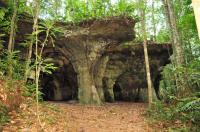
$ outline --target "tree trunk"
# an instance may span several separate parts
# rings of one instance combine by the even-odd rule
[[[38,20],[40,7],[39,4],[40,6],[40,1],[38,0],[34,0],[33,3],[34,3],[34,7],[33,7],[35,12],[34,12],[33,16],[34,20],[33,31],[35,35],[34,38],[35,36],[35,55],[36,53],[35,57],[36,55],[35,60],[35,77],[36,91],[35,89],[36,95],[36,109],[37,121],[37,125],[41,124],[40,123],[39,112],[39,81],[40,67],[38,63],[38,32],[37,34],[38,28]]]
[[[32,37],[28,48],[28,54],[26,62],[25,71],[25,73],[24,78],[26,83],[27,81],[27,79],[29,75],[31,70],[30,67],[30,66],[32,55],[33,50],[32,52],[33,48],[32,50],[33,46],[34,41],[33,43],[33,41],[35,36],[31,36]],[[33,29],[33,30],[31,35],[35,34],[33,33],[36,32],[37,28],[38,20],[39,11],[38,10],[38,5],[39,7],[37,0],[35,0],[35,4],[33,8],[35,14],[33,16],[33,23],[34,21],[32,29]]]
[[[194,12],[196,20],[196,24],[197,24],[199,39],[200,37],[200,7],[199,9],[200,5],[200,1],[198,0],[192,0],[193,8],[194,8]]]
[[[167,28],[170,32],[170,43],[172,44],[172,48],[174,56],[176,56],[175,45],[173,40],[173,36],[172,29],[173,28],[171,24],[169,12],[168,5],[166,2],[166,0],[162,0],[164,7],[164,12],[166,19],[166,24]],[[176,63],[176,59],[172,59],[171,61],[173,62],[171,63],[175,65]],[[174,76],[176,79],[175,75]],[[176,81],[177,83],[177,80]]]
[[[168,9],[167,11],[169,18],[169,20],[171,27],[172,34],[174,47],[173,47],[175,52],[175,56],[176,64],[179,65],[183,65],[185,62],[183,53],[183,49],[182,47],[180,34],[179,34],[176,22],[175,11],[174,13],[173,2],[170,0],[165,0],[164,3]]]
[[[156,28],[155,15],[154,17],[155,13],[155,5],[154,7],[155,2],[153,0],[152,3],[152,17],[153,31],[153,41],[156,41]]]
[[[15,39],[15,35],[16,25],[17,19],[18,3],[19,1],[18,0],[14,0],[13,7],[13,15],[11,20],[11,24],[10,33],[8,47],[8,77],[11,78],[12,78],[13,71],[12,70],[13,66],[12,68],[12,60],[14,45]]]
[[[148,89],[148,98],[149,106],[151,106],[152,101],[153,103],[153,98],[152,85],[150,71],[149,60],[148,56],[147,43],[147,36],[146,31],[145,16],[145,10],[144,5],[145,7],[146,0],[141,1],[143,2],[142,5],[143,3],[143,8],[140,9],[140,11],[142,19],[141,25],[142,27],[142,31],[144,42],[143,41],[144,51],[145,62],[146,70],[147,79]]]
[[[173,43],[172,49],[173,47],[174,60],[171,61],[174,62],[176,67],[183,66],[185,64],[185,60],[184,55],[182,44],[180,34],[178,30],[177,25],[176,18],[174,10],[173,1],[169,0],[163,0],[163,3],[165,7],[167,16],[168,16],[168,20],[170,27],[171,34],[172,40],[172,45]],[[179,98],[179,96],[181,97],[185,95],[186,92],[187,94],[190,89],[188,86],[186,76],[180,74],[176,72],[174,73],[176,84],[176,86],[178,90],[179,91],[177,95]],[[187,92],[185,91],[188,90]]]

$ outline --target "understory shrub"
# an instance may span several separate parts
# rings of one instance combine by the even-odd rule
[[[29,82],[25,85],[25,89],[24,89],[22,94],[23,94],[24,97],[31,97],[32,99],[36,99],[36,91],[35,93],[36,89],[36,85],[34,83],[30,82]],[[38,96],[39,98],[38,97],[39,101],[43,101],[43,96],[42,98],[43,93],[39,90],[39,91],[38,95],[39,94]]]
[[[160,94],[162,98],[165,102],[169,102],[172,95],[173,96],[180,98],[184,98],[190,96],[190,95],[200,91],[200,60],[194,60],[189,64],[185,66],[181,66],[177,67],[172,64],[169,64],[165,66],[162,72],[162,79],[160,83]]]
[[[5,123],[9,122],[10,118],[9,120],[8,112],[8,108],[4,105],[0,104],[0,127],[4,125]]]
[[[22,80],[23,78],[24,69],[24,65],[23,61],[20,60],[19,57],[20,59],[19,55],[19,51],[15,51],[10,55],[8,54],[8,51],[7,50],[3,50],[0,54],[0,71],[3,77],[4,75],[4,78],[7,74],[8,67],[11,63],[12,67],[13,75],[12,74],[13,80]],[[12,59],[9,59],[9,56],[11,57],[10,58]]]
[[[177,67],[172,64],[169,64],[164,67],[162,74],[162,79],[160,83],[160,95],[162,99],[160,102],[157,102],[153,104],[151,108],[147,111],[147,116],[156,120],[161,121],[167,124],[172,124],[167,126],[169,127],[173,126],[173,128],[168,128],[169,131],[178,131],[195,132],[199,130],[200,130],[200,60],[192,60],[188,65],[184,66]]]
[[[153,119],[158,122],[162,122],[166,126],[165,130],[166,129],[173,131],[174,130],[175,131],[198,132],[198,131],[200,128],[200,98],[191,97],[187,99],[175,100],[173,101],[177,103],[172,104],[168,104],[161,102],[157,102],[153,103],[151,108],[149,108],[146,114],[149,118]],[[183,131],[182,129],[183,125],[185,130]],[[173,127],[173,128],[170,127],[174,126]]]

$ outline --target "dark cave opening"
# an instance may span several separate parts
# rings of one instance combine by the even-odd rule
[[[119,84],[121,82],[116,82],[113,87],[114,99],[115,101],[119,101],[132,102],[145,102],[142,99],[140,94],[141,88],[137,88],[131,87],[133,88],[127,87],[125,88]]]
[[[144,102],[144,97],[143,97],[145,93],[145,88],[144,84],[141,80],[140,77],[135,74],[134,74],[131,72],[126,72],[122,74],[121,74],[115,82],[114,87],[113,85],[114,100],[116,101],[120,101],[137,102]]]
[[[114,100],[117,101],[123,100],[122,95],[122,90],[118,83],[115,83],[113,87],[114,96]]]
[[[113,85],[114,100],[117,101],[121,101],[138,102],[147,102],[148,95],[147,84],[146,79],[141,79],[141,77],[133,74],[131,72],[127,72],[122,74],[121,74],[115,82],[114,87]],[[162,78],[161,76],[162,76],[160,72],[158,72],[155,78],[152,83],[153,87],[155,91],[155,96],[156,94],[157,99],[160,99],[159,92],[159,85]]]
[[[43,95],[43,99],[46,101],[61,101],[74,100],[78,100],[78,87],[77,78],[77,74],[74,69],[72,64],[70,63],[68,64],[66,66],[66,64],[61,67],[59,67],[51,74],[43,74],[41,78],[41,86]]]

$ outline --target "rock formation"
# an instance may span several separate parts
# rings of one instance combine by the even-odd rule
[[[147,88],[144,62],[143,47],[142,43],[138,43],[130,42],[130,45],[125,43],[131,41],[135,38],[134,28],[136,21],[131,18],[122,16],[120,17],[113,17],[100,20],[95,20],[85,21],[76,25],[63,23],[56,23],[56,26],[62,27],[64,34],[56,37],[54,48],[51,43],[45,48],[43,56],[44,58],[48,59],[58,67],[50,76],[44,73],[41,76],[41,86],[44,93],[44,98],[48,100],[61,100],[78,99],[80,103],[87,104],[99,104],[105,101],[112,101],[121,99],[124,100],[145,100],[147,93],[146,86]],[[148,46],[152,74],[152,80],[157,93],[158,91],[158,85],[161,67],[169,63],[169,57],[171,53],[171,47],[167,44],[162,45],[160,44],[152,44]],[[31,21],[20,20],[18,26],[18,31],[16,41],[22,43],[25,39],[25,34],[32,33],[32,25]],[[42,34],[39,39],[43,39]]]
[[[137,44],[132,43],[132,45],[126,46],[121,45],[109,51],[107,51],[106,55],[109,56],[109,60],[107,63],[104,75],[103,76],[103,84],[106,95],[106,100],[111,101],[111,102],[117,99],[133,101],[147,101],[147,87],[145,67],[144,60],[143,46],[142,43],[135,43]],[[171,50],[170,45],[166,44],[152,44],[148,46],[149,57],[150,63],[151,75],[152,81],[154,85],[155,91],[155,95],[156,93],[159,98],[158,94],[159,88],[159,83],[161,75],[160,74],[162,66],[163,66],[169,63],[169,55],[171,54]]]

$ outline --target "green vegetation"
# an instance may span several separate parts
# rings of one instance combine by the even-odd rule
[[[200,73],[199,46],[200,46],[193,10],[191,6],[191,0],[187,0],[182,2],[175,1],[174,4],[175,13],[178,17],[177,22],[177,26],[180,34],[182,47],[183,47],[184,57],[185,62],[184,65],[177,65],[174,59],[175,53],[171,58],[172,63],[165,66],[162,72],[162,80],[160,83],[160,94],[163,100],[154,104],[152,108],[148,111],[148,115],[152,118],[171,124],[166,127],[170,131],[198,131],[200,127],[199,125],[200,123],[200,98],[199,94],[200,90]],[[166,30],[162,30],[163,37],[158,33],[158,37],[162,42],[166,38],[167,40],[170,35]],[[173,126],[175,128],[170,128]]]
[[[23,90],[22,95],[26,97],[32,97],[33,99],[42,100],[42,94],[39,90],[40,83],[39,79],[41,72],[50,74],[57,68],[51,63],[46,63],[42,55],[45,48],[49,43],[49,39],[54,46],[54,41],[58,35],[63,33],[62,29],[55,26],[56,21],[78,23],[86,20],[99,19],[115,16],[129,16],[133,18],[138,19],[144,23],[139,22],[136,26],[136,30],[137,40],[143,41],[145,33],[145,39],[155,41],[159,43],[167,42],[172,44],[174,54],[171,57],[171,63],[162,68],[162,79],[160,82],[160,91],[161,101],[153,103],[152,107],[150,107],[147,113],[148,117],[170,124],[167,129],[171,129],[168,131],[198,131],[200,128],[199,123],[200,125],[200,42],[196,25],[195,16],[191,5],[192,1],[190,0],[173,0],[171,1],[167,0],[163,3],[159,0],[153,2],[130,0],[116,0],[114,3],[110,0],[62,0],[61,2],[58,0],[8,0],[6,7],[0,7],[0,73],[1,79],[5,81],[7,85],[12,87],[14,81],[23,81],[23,86],[27,86]],[[16,34],[18,29],[17,24],[21,14],[28,14],[33,20],[33,32],[27,35],[26,39],[21,45],[28,49],[29,56],[23,59],[19,57],[20,50],[14,48],[20,45],[15,45]],[[2,103],[0,106],[0,126],[9,120],[8,113],[8,108]],[[36,71],[31,84],[27,83],[31,71]],[[42,35],[46,38],[42,41],[37,38]],[[141,10],[147,13],[142,16],[139,14]],[[4,41],[10,38],[9,45]],[[142,32],[141,28],[146,26],[146,28]],[[174,123],[178,125],[171,127]],[[0,2],[5,3],[7,2],[0,0]],[[9,87],[7,90],[14,90]],[[53,122],[51,118],[49,122]],[[54,107],[50,107],[49,108],[54,109]],[[181,128],[183,124],[185,126]]]
[[[75,0],[77,1],[72,0],[60,1],[49,0],[47,1],[41,2],[41,14],[43,17],[47,17],[51,19],[60,20],[70,22],[79,22],[85,20],[97,18],[97,19],[100,18],[112,16],[116,16],[123,15],[133,16],[134,14],[135,6],[136,6],[134,2],[125,0],[119,0],[118,2],[114,3],[113,3],[109,0],[86,0],[88,1],[80,0]]]
[[[1,104],[0,105],[0,127],[4,125],[5,123],[9,122],[9,118],[8,113],[9,112],[6,106],[5,106]]]
[[[176,98],[170,99],[174,101],[169,103],[168,104],[160,102],[155,102],[150,109],[146,113],[149,118],[154,121],[149,123],[156,127],[155,123],[156,124],[158,124],[162,123],[163,125],[163,129],[169,131],[186,131],[198,132],[198,131],[200,128],[199,124],[200,120],[200,116],[199,111],[200,110],[199,99],[197,96],[192,96],[194,97],[190,97],[182,99],[177,100]]]

